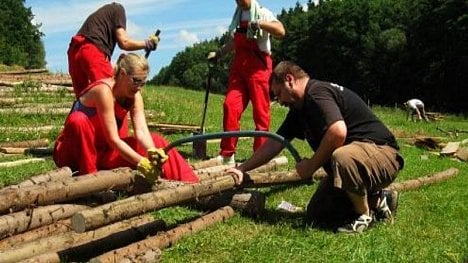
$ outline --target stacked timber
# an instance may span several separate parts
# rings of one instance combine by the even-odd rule
[[[141,177],[134,170],[123,168],[98,172],[73,178],[69,168],[62,168],[32,177],[27,181],[0,189],[0,212],[4,214],[0,218],[0,262],[52,262],[75,261],[106,262],[157,262],[161,256],[161,251],[187,235],[194,234],[205,229],[214,224],[227,220],[233,216],[236,210],[248,215],[253,216],[262,214],[265,204],[265,195],[249,188],[296,183],[310,183],[312,178],[301,178],[296,172],[280,170],[270,163],[260,169],[247,173],[242,187],[236,186],[232,175],[222,172],[214,176],[208,177],[195,184],[163,180],[159,180],[152,190],[117,200],[111,199],[97,203],[80,204],[78,199],[112,191],[129,191]],[[190,204],[209,211],[191,220],[170,228],[159,218],[149,214],[155,210],[182,204]],[[418,183],[402,183],[390,185],[388,189],[410,190],[426,184],[448,179],[459,172],[455,168],[420,179]],[[321,178],[325,175],[322,169],[314,177]],[[206,168],[202,168],[196,173],[201,175],[206,174]]]

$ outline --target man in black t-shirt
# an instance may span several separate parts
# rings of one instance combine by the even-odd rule
[[[374,220],[385,219],[393,220],[397,204],[398,195],[397,191],[383,191],[396,177],[397,173],[403,166],[403,160],[399,154],[397,142],[391,132],[372,112],[360,97],[350,90],[336,84],[312,79],[302,68],[291,62],[283,61],[276,66],[270,80],[270,89],[280,104],[291,108],[277,133],[289,141],[295,138],[305,139],[316,153],[310,158],[305,158],[296,165],[297,174],[304,178],[309,178],[322,166],[328,174],[320,184],[311,199],[307,208],[307,221],[313,224],[330,227],[336,227],[339,232],[355,233],[365,231]],[[242,182],[244,172],[251,170],[267,162],[275,156],[285,147],[274,139],[269,139],[254,153],[251,158],[235,169],[230,169],[238,183]]]

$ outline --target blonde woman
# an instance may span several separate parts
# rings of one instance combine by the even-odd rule
[[[96,81],[81,92],[74,103],[71,111],[65,122],[64,128],[57,140],[54,149],[54,160],[58,167],[68,166],[74,171],[79,171],[79,174],[86,174],[105,169],[113,169],[119,167],[129,167],[136,168],[146,176],[154,180],[156,167],[147,157],[148,153],[155,154],[155,149],[165,147],[168,143],[164,138],[149,131],[144,114],[144,105],[141,90],[146,81],[149,70],[147,60],[142,56],[131,53],[121,55],[117,62],[114,77]],[[162,177],[169,179],[191,182],[198,182],[198,179],[182,156],[175,149],[168,152],[168,160],[162,164]],[[132,119],[134,137],[128,137],[128,113]]]

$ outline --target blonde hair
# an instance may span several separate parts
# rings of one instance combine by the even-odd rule
[[[282,61],[275,67],[271,75],[270,80],[270,84],[275,83],[280,83],[285,80],[287,74],[290,74],[294,76],[294,78],[299,79],[307,77],[309,77],[309,74],[304,71],[301,67],[294,63],[290,61]]]
[[[149,71],[149,65],[147,60],[144,56],[136,54],[137,53],[130,53],[126,54],[121,54],[118,59],[114,68],[115,75],[119,75],[118,74],[122,68],[128,74],[132,74],[136,71],[140,70]]]

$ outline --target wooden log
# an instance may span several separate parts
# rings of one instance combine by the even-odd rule
[[[165,133],[187,132],[198,132],[200,127],[199,126],[191,125],[177,124],[159,123],[155,123],[151,122],[149,123],[148,124],[148,128],[159,131]]]
[[[9,191],[34,185],[55,181],[59,181],[67,179],[71,179],[72,173],[71,169],[68,167],[61,167],[63,168],[58,168],[48,172],[36,175],[34,175],[26,180],[15,185],[11,185],[0,189],[0,193],[3,191]]]
[[[20,75],[36,73],[47,73],[48,71],[47,69],[43,68],[41,69],[26,69],[10,71],[2,71],[0,74],[1,75]]]
[[[35,114],[42,114],[61,115],[65,115],[69,113],[70,113],[70,108],[44,108],[39,107],[35,108],[0,108],[0,113],[3,114],[20,114],[24,115]]]
[[[18,263],[60,263],[62,262],[59,255],[56,253],[51,253],[48,253],[33,257],[19,261]]]
[[[166,232],[161,233],[157,235],[116,250],[111,251],[94,258],[90,259],[90,263],[119,262],[129,255],[139,254],[154,248],[162,249],[174,244],[184,236],[196,233],[205,229],[214,224],[231,218],[234,214],[234,210],[230,207],[226,206],[191,222],[179,226]]]
[[[234,167],[234,165],[219,165],[211,167],[203,168],[202,168],[195,171],[195,172],[200,179],[201,180],[205,180],[219,176],[222,176],[225,172],[225,170],[229,168]],[[252,172],[268,172],[277,170],[281,166],[285,165],[289,162],[285,156],[281,156],[276,158],[275,158],[270,161],[264,165],[261,166],[251,171]]]
[[[74,213],[90,208],[86,206],[74,205],[52,205],[50,206],[40,207],[29,209],[19,212],[6,215],[0,216],[0,239],[4,238],[10,235],[13,235],[27,231],[41,226],[46,225],[58,220],[71,217]]]
[[[36,148],[29,148],[25,149],[25,150],[24,154],[36,156],[52,156],[53,154],[53,148],[47,147],[40,147]]]
[[[209,167],[217,166],[222,165],[222,161],[213,158],[208,160],[195,163],[191,164],[192,168],[195,170],[197,170]]]
[[[445,156],[452,156],[456,153],[460,146],[460,142],[448,142],[446,146],[441,150],[440,155]]]
[[[48,146],[49,144],[49,140],[46,138],[41,138],[43,139],[28,140],[24,141],[10,142],[2,142],[0,143],[0,147],[24,148],[44,147]]]
[[[160,262],[160,260],[162,253],[160,249],[158,248],[148,248],[148,250],[132,255],[128,255],[119,262],[122,263],[155,263]]]
[[[152,192],[134,196],[84,211],[75,214],[72,218],[72,226],[75,231],[80,233],[94,229],[101,226],[134,216],[145,213],[152,210],[167,207],[176,204],[191,200],[195,198],[209,195],[230,189],[235,186],[235,181],[231,175],[227,175],[210,181],[207,183],[202,182],[197,184],[185,185],[172,189],[167,189],[156,192]]]
[[[39,227],[26,232],[7,237],[0,241],[0,250],[4,250],[12,248],[18,244],[20,244],[40,239],[46,237],[63,233],[71,231],[71,219],[65,219],[63,220],[58,220],[57,222]]]
[[[13,161],[7,162],[0,162],[0,168],[7,168],[24,165],[25,164],[36,163],[40,162],[44,162],[46,160],[43,158],[32,158],[28,159],[25,159]],[[1,197],[0,199],[1,201]]]
[[[266,199],[264,194],[260,192],[256,191],[247,192],[231,191],[227,191],[225,192],[219,193],[209,196],[200,198],[195,201],[195,206],[205,210],[212,210],[217,209],[224,206],[229,206],[239,211],[244,214],[252,217],[256,217],[264,213],[265,207],[265,203]]]
[[[20,103],[21,103],[25,100],[22,98],[0,98],[0,107],[5,106],[11,106]]]
[[[0,150],[1,153],[8,154],[24,154],[26,149],[28,148],[19,148],[13,147],[15,148],[9,147],[1,147]]]
[[[0,212],[6,212],[10,210],[17,211],[33,204],[42,205],[70,200],[111,189],[117,189],[128,188],[133,184],[135,172],[129,168],[119,168],[119,169],[99,171],[93,174],[78,176],[65,181],[50,182],[46,184],[34,185],[16,190],[0,192]]]
[[[0,263],[11,263],[43,254],[53,252],[58,255],[75,259],[79,258],[83,260],[71,260],[74,261],[85,261],[83,257],[89,258],[104,253],[104,248],[113,249],[127,245],[142,239],[149,235],[153,235],[162,230],[166,230],[166,225],[163,221],[154,219],[150,214],[145,215],[118,222],[114,224],[84,233],[79,234],[72,231],[48,237],[38,240],[19,244],[11,249],[0,250]]]
[[[455,168],[450,168],[446,170],[441,172],[440,172],[427,176],[409,180],[402,182],[397,183],[393,183],[386,188],[386,189],[391,190],[403,191],[414,190],[426,185],[444,181],[458,174],[459,170]]]
[[[247,172],[244,177],[244,180],[242,186],[245,187],[268,187],[273,185],[293,183],[308,183],[320,180],[328,174],[322,169],[318,169],[312,176],[312,178],[301,178],[295,171],[291,171],[263,172]],[[201,181],[217,180],[218,177],[227,175],[224,170],[218,174],[208,176],[200,175],[199,177]]]
[[[55,127],[51,125],[47,125],[49,126],[30,127],[0,127],[0,132],[4,132],[2,133],[9,132],[25,132],[23,133],[30,132],[36,132],[34,133],[41,132],[45,132],[43,133],[49,132],[56,128],[57,127]]]
[[[6,154],[26,154],[38,156],[43,156],[52,155],[53,153],[53,149],[51,148],[46,147],[36,148],[20,148],[6,147],[2,147],[1,149],[0,147],[0,152]]]

